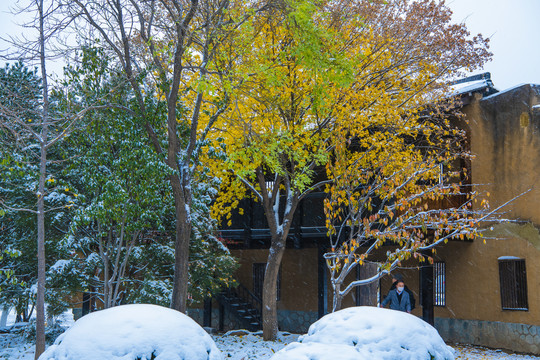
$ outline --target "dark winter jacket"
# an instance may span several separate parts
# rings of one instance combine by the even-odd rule
[[[408,292],[411,305],[411,310],[414,310],[415,308],[415,298],[413,292],[409,289],[407,285],[405,285],[405,290],[403,291]],[[391,290],[395,290],[397,282],[397,281],[393,283],[390,289]]]
[[[398,296],[397,290],[390,290],[387,297],[383,301],[381,305],[384,307],[390,302],[390,309],[411,312],[411,306],[409,294],[405,291],[402,292],[401,297],[401,301],[399,301]]]

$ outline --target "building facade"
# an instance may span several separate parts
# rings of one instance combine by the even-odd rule
[[[537,183],[540,179],[540,86],[524,85],[498,93],[487,76],[482,76],[460,84],[456,93],[461,97],[465,119],[459,124],[467,130],[470,150],[474,157],[470,164],[472,191],[489,194],[488,200],[492,209],[513,200],[501,210],[509,221],[495,224],[484,224],[484,237],[468,241],[453,241],[435,251],[433,266],[410,261],[404,264],[399,271],[404,276],[406,284],[415,294],[417,306],[412,313],[434,324],[445,340],[506,349],[540,355],[540,187]],[[331,286],[328,281],[326,264],[322,256],[329,244],[324,225],[323,193],[315,193],[301,203],[292,226],[282,264],[278,288],[278,313],[280,330],[306,332],[310,324],[331,310]],[[233,215],[232,226],[222,229],[221,235],[230,245],[232,253],[241,263],[236,277],[253,305],[242,309],[241,313],[256,312],[261,293],[270,235],[265,227],[263,209],[245,199],[243,206],[246,216]],[[206,316],[203,321],[203,310],[191,312],[207,325],[238,327],[242,322],[234,323],[234,311],[241,306],[236,295],[220,301],[206,307]],[[376,305],[391,287],[391,278],[387,276],[377,283],[351,292],[343,302],[343,307],[359,305]],[[260,324],[259,319],[251,321],[255,328]],[[357,276],[362,276],[361,272],[371,269],[359,269]],[[244,322],[249,324],[255,314]],[[384,247],[379,256],[384,256]]]

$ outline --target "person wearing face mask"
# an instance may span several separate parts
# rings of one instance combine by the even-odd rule
[[[392,284],[389,290],[394,290],[398,281],[403,281],[403,275],[400,273],[393,273],[392,278]],[[411,311],[415,309],[415,305],[416,301],[415,300],[414,293],[409,289],[407,285],[405,285],[405,289],[404,289],[409,295],[409,297],[411,305]]]
[[[394,290],[390,290],[386,298],[381,302],[381,307],[386,307],[390,302],[390,309],[402,311],[409,313],[411,313],[411,307],[410,298],[408,293],[405,289],[405,285],[403,280],[398,280],[396,284],[396,288]]]

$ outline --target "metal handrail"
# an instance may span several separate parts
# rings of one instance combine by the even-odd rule
[[[238,282],[238,286],[234,288],[228,288],[226,292],[230,295],[234,295],[247,303],[251,305],[251,307],[257,311],[256,315],[255,313],[256,320],[261,321],[262,307],[262,300],[248,289],[244,286]]]
[[[253,307],[254,308],[259,311],[259,315],[260,314],[262,313],[262,299],[261,299],[240,283],[237,288],[240,292],[240,297],[244,299],[249,301],[249,302]]]

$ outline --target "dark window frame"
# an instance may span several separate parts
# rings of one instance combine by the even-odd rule
[[[528,296],[527,279],[525,259],[515,258],[517,259],[498,259],[500,292],[501,298],[501,306],[502,310],[519,311],[529,311]]]
[[[442,307],[446,307],[446,262],[434,262],[433,267],[433,286],[434,298],[433,302],[434,306]]]
[[[431,264],[421,265],[424,266],[428,266],[432,267],[433,271],[432,285],[433,287],[433,306],[442,307],[446,307],[446,263],[443,261],[438,261]],[[423,301],[422,290],[422,282],[421,271],[419,271],[419,293],[418,306],[424,306]],[[441,268],[443,269],[441,274],[444,278],[444,284],[440,284],[443,286],[439,286],[439,290],[442,296],[437,297],[438,295],[438,282],[437,278]],[[441,263],[443,265],[437,265]]]
[[[253,263],[252,266],[253,291],[253,294],[258,297],[262,300],[262,294],[264,278],[265,271],[267,263]],[[277,296],[276,301],[281,301],[281,265],[278,273],[277,286]]]

